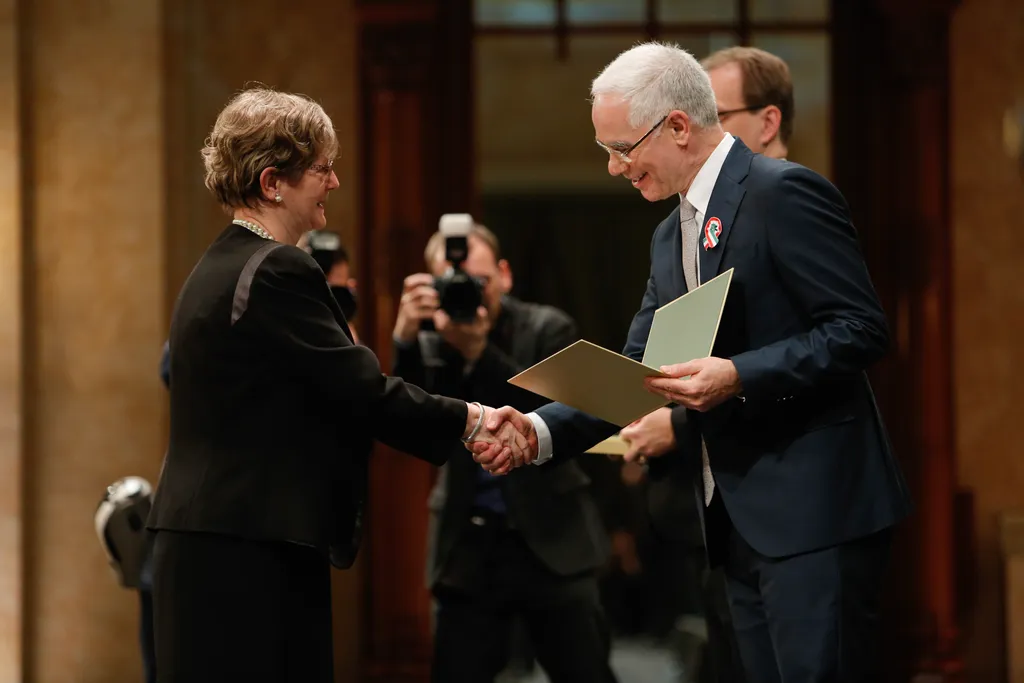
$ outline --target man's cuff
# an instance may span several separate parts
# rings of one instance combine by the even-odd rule
[[[687,441],[686,434],[688,427],[688,420],[687,409],[683,406],[679,405],[675,405],[671,408],[670,417],[670,423],[673,433],[674,438],[678,447]]]
[[[553,447],[551,434],[549,428],[540,416],[536,412],[531,412],[526,415],[533,423],[538,439],[538,453],[537,458],[531,463],[534,465],[539,465],[548,461],[553,456]]]

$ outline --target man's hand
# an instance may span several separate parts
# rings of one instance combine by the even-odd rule
[[[620,477],[623,483],[629,487],[637,486],[644,478],[646,474],[645,468],[639,464],[634,462],[623,463],[620,473]]]
[[[663,407],[632,423],[621,430],[620,437],[630,446],[623,457],[626,462],[637,462],[644,463],[646,459],[660,456],[676,448],[676,441],[671,422],[671,408]]]
[[[403,291],[400,301],[400,306],[393,333],[393,337],[400,341],[408,343],[415,340],[423,320],[431,319],[438,309],[439,301],[438,293],[433,287],[433,276],[425,273],[418,273],[406,277],[403,284]]]
[[[538,452],[537,436],[532,421],[527,417],[513,408],[507,406],[496,410],[488,410],[484,426],[489,434],[496,435],[495,442],[489,442],[485,439],[476,439],[467,445],[475,460],[484,470],[497,475],[506,474],[516,467],[532,463],[536,459]],[[509,443],[506,456],[505,443]]]
[[[641,573],[642,567],[637,550],[635,540],[632,534],[623,530],[617,530],[610,533],[611,549],[611,554],[623,573],[629,576],[634,576]]]
[[[482,307],[478,308],[476,317],[472,323],[454,323],[444,310],[436,310],[433,314],[434,325],[437,331],[445,341],[459,352],[467,362],[475,362],[482,354],[487,345],[491,324],[486,308]]]
[[[644,381],[648,390],[676,403],[700,412],[706,412],[742,391],[740,379],[732,360],[708,357],[680,364],[660,367],[661,372],[667,374],[671,378],[649,377]]]

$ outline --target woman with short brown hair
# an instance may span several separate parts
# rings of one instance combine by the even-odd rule
[[[350,567],[358,547],[371,444],[375,438],[439,466],[453,439],[503,441],[505,458],[520,457],[527,442],[513,429],[496,436],[483,429],[485,407],[430,394],[382,373],[375,355],[366,347],[353,344],[347,323],[316,261],[295,244],[305,232],[325,227],[324,203],[339,181],[331,166],[338,144],[330,119],[320,106],[304,97],[261,88],[240,92],[221,112],[203,151],[207,187],[234,218],[197,263],[177,299],[170,331],[171,418],[169,446],[148,525],[154,530],[154,607],[158,681],[162,683],[285,682],[326,683],[333,681],[329,564]]]

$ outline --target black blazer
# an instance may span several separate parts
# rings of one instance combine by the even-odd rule
[[[525,414],[548,400],[507,383],[509,378],[578,340],[575,322],[559,309],[505,297],[501,314],[492,331],[487,348],[467,375],[463,358],[432,332],[421,332],[419,342],[409,345],[396,344],[394,374],[434,391],[494,406],[511,405]],[[522,467],[495,481],[502,491],[509,518],[536,557],[554,574],[569,575],[597,568],[607,560],[608,539],[590,489],[591,480],[577,463],[571,461],[559,467]],[[448,463],[441,471],[427,503],[431,512],[427,569],[429,586],[435,583],[462,536],[474,505],[479,467],[465,448],[453,447]]]
[[[372,351],[353,343],[344,318],[317,263],[301,249],[264,240],[244,228],[231,225],[211,245],[185,283],[176,303],[170,330],[171,417],[169,446],[149,520],[151,529],[208,532],[259,540],[284,541],[312,546],[326,552],[337,567],[350,566],[357,550],[372,439],[441,465],[466,428],[467,410],[464,402],[431,395],[398,379],[384,376]]]
[[[705,413],[673,408],[673,425],[680,448],[676,453],[650,461],[651,478],[677,478],[680,467],[696,485],[702,511],[700,436],[706,441],[717,490],[737,530],[756,551],[774,558],[830,546],[889,527],[908,514],[911,506],[906,484],[894,456],[864,370],[886,352],[889,340],[886,320],[868,275],[844,197],[824,178],[801,165],[756,155],[736,139],[714,188],[705,218],[718,217],[723,225],[719,245],[709,249],[698,247],[701,278],[707,280],[729,268],[736,268],[713,351],[714,356],[732,359],[740,375],[744,394]],[[641,308],[632,322],[624,354],[640,361],[655,309],[685,293],[678,207],[656,228],[651,247],[651,271]],[[537,410],[552,431],[555,458],[576,453],[615,432],[617,428],[557,403]]]

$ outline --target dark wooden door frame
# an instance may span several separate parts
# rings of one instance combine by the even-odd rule
[[[920,672],[938,675],[941,680],[958,680],[962,666],[958,650],[958,597],[957,576],[971,574],[956,564],[959,529],[955,512],[965,499],[957,490],[953,401],[949,115],[949,24],[956,0],[833,0],[833,122],[835,183],[849,200],[876,286],[889,317],[894,345],[871,377],[898,456],[906,473],[915,505],[913,516],[896,529],[888,586],[883,605],[883,644],[887,681],[904,683]]]
[[[471,69],[471,0],[406,0],[395,2],[357,0],[360,133],[360,216],[357,265],[361,291],[360,329],[364,342],[376,352],[386,373],[391,365],[391,333],[404,276],[423,270],[422,252],[442,213],[471,211],[474,206],[474,104]],[[373,455],[362,564],[365,583],[360,680],[397,683],[427,680],[431,651],[431,606],[425,583],[427,498],[434,477],[431,466],[379,445]]]

